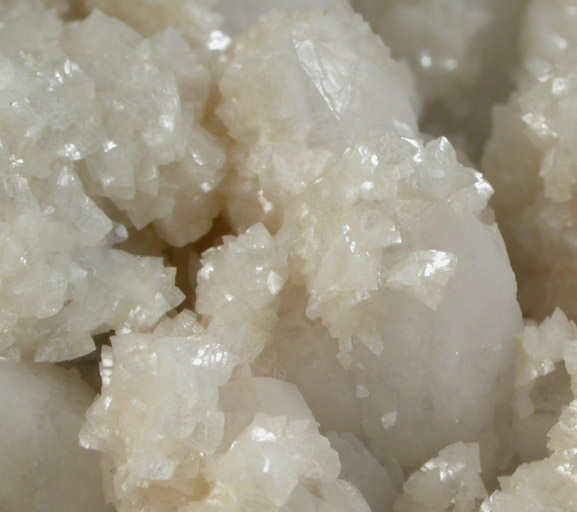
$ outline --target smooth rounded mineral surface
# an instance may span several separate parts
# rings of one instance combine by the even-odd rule
[[[104,502],[98,455],[80,448],[78,437],[86,409],[95,395],[76,373],[46,364],[33,364],[0,362],[0,443],[2,454],[0,458],[0,509],[8,511],[45,512],[67,511],[102,512],[111,510]]]

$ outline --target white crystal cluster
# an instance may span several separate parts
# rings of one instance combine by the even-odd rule
[[[211,39],[211,34],[219,29],[222,19],[214,8],[220,0],[80,0],[73,0],[78,3],[83,11],[87,14],[96,9],[110,16],[120,19],[147,38],[172,26],[180,35],[192,43],[204,45]]]
[[[306,11],[290,15],[273,14],[261,20],[233,47],[231,63],[220,82],[223,100],[217,110],[235,141],[232,151],[236,164],[228,194],[229,215],[233,222],[263,221],[273,231],[280,225],[297,230],[292,273],[280,300],[294,302],[280,318],[264,360],[274,360],[268,371],[283,370],[296,382],[325,430],[348,430],[365,439],[379,457],[392,452],[404,466],[417,467],[455,436],[472,440],[484,437],[487,468],[494,467],[494,436],[492,418],[501,396],[505,403],[511,385],[506,374],[513,360],[513,336],[521,326],[513,279],[498,232],[480,217],[492,190],[479,174],[459,164],[446,138],[423,144],[416,130],[416,121],[404,70],[391,60],[385,47],[349,9],[340,5],[324,14]],[[470,410],[471,396],[455,394],[454,386],[441,376],[457,369],[476,391],[475,410]],[[317,345],[331,380],[303,371],[303,351],[312,360],[306,366],[319,364],[310,343]],[[486,306],[499,311],[502,319],[485,328]],[[478,302],[465,312],[460,294],[473,291]],[[336,384],[342,389],[336,410],[326,410]],[[430,357],[438,358],[435,375],[422,370]],[[388,414],[396,414],[396,424],[385,430],[382,419]],[[459,309],[462,325],[446,330]],[[460,361],[476,361],[485,353],[486,366],[468,365]],[[304,325],[297,336],[291,334],[295,320]],[[416,436],[422,440],[417,447],[408,441]],[[394,371],[413,367],[414,372]],[[288,68],[291,83],[284,78]]]
[[[481,475],[481,464],[478,445],[474,443],[466,444],[459,442],[445,448],[434,458],[425,463],[420,469],[408,478],[403,487],[403,491],[396,500],[394,506],[394,512],[476,512],[487,494]]]
[[[531,0],[517,45],[522,1],[315,0],[3,0],[0,9],[0,509],[46,512],[73,510],[131,512],[566,512],[577,509],[575,458],[577,442],[577,317],[574,220],[576,84],[577,6],[572,0]],[[519,49],[520,65],[512,98],[495,112],[495,129],[482,162],[497,191],[494,202],[519,279],[522,306],[538,319],[522,319],[515,277],[489,202],[494,190],[461,150],[476,158],[487,132],[488,107],[510,91],[509,71]]]
[[[228,215],[233,226],[240,231],[259,221],[271,229],[278,229],[290,198],[302,192],[318,178],[328,163],[336,158],[360,136],[374,128],[387,128],[407,136],[416,136],[417,122],[411,103],[414,99],[411,78],[406,69],[393,60],[387,47],[371,33],[367,24],[349,8],[340,4],[325,13],[309,10],[298,11],[289,17],[284,13],[274,13],[255,25],[231,50],[231,60],[219,83],[222,99],[217,111],[236,144],[231,150],[235,169],[225,185]]]
[[[340,463],[328,440],[320,435],[314,418],[296,387],[278,379],[252,377],[247,366],[267,341],[267,326],[274,321],[279,288],[273,281],[281,281],[286,273],[288,246],[281,231],[274,240],[261,225],[256,227],[205,256],[198,299],[206,327],[191,313],[186,312],[163,322],[150,334],[127,334],[113,337],[111,348],[104,348],[101,366],[103,382],[102,394],[89,410],[80,438],[83,445],[106,453],[111,478],[109,492],[119,511],[127,510],[238,511],[259,508],[267,510],[334,510],[368,512],[368,507],[356,489],[346,482],[338,480]],[[239,274],[244,280],[239,288]]]
[[[446,448],[408,479],[394,505],[394,512],[443,512],[448,511],[511,512],[572,511],[577,505],[575,458],[577,415],[577,326],[558,309],[552,316],[547,318],[540,324],[529,321],[519,339],[519,353],[516,372],[514,409],[518,421],[514,424],[519,453],[531,462],[522,464],[511,475],[499,477],[500,488],[488,497],[483,482],[479,477],[480,471],[478,447],[474,444],[457,443]],[[540,384],[555,372],[565,374],[566,379],[557,378],[557,390],[550,383],[547,397],[542,392],[531,394],[530,390],[537,390]],[[539,410],[539,404],[554,408],[560,397],[567,399],[556,412],[554,421],[549,425],[548,411]],[[541,450],[540,443],[547,439],[547,451]],[[548,425],[544,431],[542,424]]]
[[[522,65],[519,73],[518,88],[506,105],[498,107],[495,112],[495,128],[484,155],[483,168],[497,188],[494,206],[507,242],[520,285],[519,295],[521,304],[527,314],[541,318],[559,305],[573,318],[577,312],[577,303],[574,299],[577,288],[576,248],[575,182],[577,183],[574,121],[577,102],[577,61],[572,50],[577,43],[577,3],[570,1],[541,1],[532,2],[527,13],[522,40]]]
[[[113,244],[127,236],[121,210],[139,226],[157,219],[161,230],[168,225],[179,195],[183,194],[169,181],[183,169],[164,170],[160,164],[175,157],[178,146],[185,152],[189,139],[179,128],[181,109],[174,74],[148,63],[155,50],[167,52],[163,63],[169,70],[175,45],[186,52],[186,44],[174,33],[166,33],[155,42],[145,42],[124,25],[95,13],[89,20],[64,26],[53,11],[42,11],[37,4],[20,3],[2,6],[0,36],[2,43],[2,70],[0,128],[2,135],[0,151],[0,230],[3,250],[0,255],[0,352],[7,358],[32,357],[43,362],[76,358],[95,349],[90,335],[114,329],[147,330],[182,300],[182,293],[174,287],[174,269],[165,268],[160,259],[140,257],[115,249]],[[189,155],[191,183],[198,179],[199,198],[206,173]],[[97,41],[106,42],[128,60],[99,59],[102,49]],[[208,220],[200,220],[200,233],[210,225],[211,212],[201,208]],[[186,209],[194,208],[194,193],[183,200]],[[200,137],[199,154],[210,141]],[[151,105],[149,95],[155,91],[158,102]],[[143,59],[131,59],[130,49]],[[30,26],[39,27],[30,38]],[[178,214],[172,226],[181,222]],[[118,287],[120,280],[130,284]],[[120,115],[129,108],[131,115]],[[191,231],[188,222],[183,231]]]
[[[549,455],[540,460],[522,465],[509,477],[500,478],[501,490],[494,493],[481,507],[480,512],[505,512],[553,510],[569,511],[577,508],[577,483],[575,461],[577,414],[577,327],[558,310],[539,327],[539,338],[541,355],[534,355],[530,360],[542,371],[533,371],[534,379],[538,377],[534,373],[547,374],[547,370],[541,368],[556,361],[563,362],[564,369],[570,377],[570,402],[564,405],[563,410],[556,423],[547,434]],[[522,339],[524,349],[534,344],[535,326],[528,326],[523,334]],[[525,372],[529,365],[527,359],[521,357]]]

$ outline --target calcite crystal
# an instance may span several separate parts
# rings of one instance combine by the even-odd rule
[[[576,506],[574,454],[577,449],[575,282],[573,238],[575,54],[577,5],[571,0],[533,0],[527,7],[518,45],[516,41],[525,2],[421,0],[7,0],[0,2],[0,476],[1,511],[232,512],[573,512]],[[521,56],[511,101],[496,111],[495,129],[482,161],[493,184],[472,168],[488,131],[488,108],[510,92],[512,65]],[[492,210],[487,205],[496,187],[494,203],[521,283],[522,306],[539,318],[522,320],[514,275]]]

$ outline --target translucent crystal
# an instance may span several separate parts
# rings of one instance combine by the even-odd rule
[[[5,0],[0,9],[0,359],[70,360],[99,347],[99,354],[69,362],[100,390],[79,433],[81,446],[100,452],[105,496],[119,512],[441,512],[574,510],[577,412],[577,329],[560,310],[540,325],[529,319],[523,332],[515,280],[492,211],[486,207],[494,189],[446,137],[434,138],[418,131],[452,126],[472,155],[482,141],[488,104],[507,92],[506,78],[516,45],[498,46],[514,38],[521,1],[469,0],[458,5],[445,0],[365,2],[362,7],[416,73],[416,88],[408,65],[394,61],[389,50],[346,3],[327,0],[21,0]],[[572,0],[535,1],[527,12],[518,93],[497,115],[497,148],[489,146],[487,161],[506,171],[497,179],[499,216],[515,223],[518,244],[536,249],[522,253],[529,259],[557,252],[552,283],[563,282],[564,295],[544,280],[550,269],[539,265],[542,307],[573,299],[573,202],[575,57],[563,49],[563,37],[571,45]],[[98,477],[75,450],[80,405],[68,387],[47,405],[38,401],[59,388],[53,375],[82,390],[83,385],[63,370],[1,362],[0,385],[16,368],[31,374],[0,386],[0,409],[5,396],[9,462],[0,461],[0,508],[20,510],[104,510]],[[498,479],[502,489],[483,501],[501,473],[522,461],[529,463]],[[91,375],[100,356],[100,380]],[[48,466],[29,457],[37,454],[49,461]]]
[[[84,21],[61,23],[54,10],[44,10],[37,1],[27,0],[20,3],[7,2],[0,7],[2,54],[0,65],[2,71],[0,121],[0,239],[4,248],[0,257],[0,308],[11,323],[1,329],[0,353],[5,357],[55,361],[81,356],[95,349],[90,336],[111,330],[149,330],[184,297],[174,286],[174,271],[152,258],[138,257],[112,248],[126,239],[130,225],[140,229],[150,224],[166,239],[178,247],[197,239],[208,231],[221,206],[216,190],[223,177],[224,150],[201,124],[212,79],[202,50],[194,50],[175,30],[168,30],[146,40],[121,22],[96,12]]]
[[[304,10],[289,14],[273,13],[262,19],[233,47],[231,61],[220,82],[222,100],[218,112],[236,143],[232,152],[237,172],[230,177],[227,187],[229,217],[234,226],[241,229],[262,220],[270,227],[278,228],[287,197],[301,192],[319,176],[326,164],[365,131],[377,127],[395,129],[405,135],[416,134],[416,119],[411,106],[410,79],[405,69],[391,59],[388,49],[370,31],[367,25],[346,6],[339,4],[325,13]]]
[[[216,458],[207,470],[208,478],[217,481],[220,486],[234,487],[239,496],[256,494],[278,507],[283,506],[298,485],[300,480],[315,480],[319,482],[335,480],[339,474],[340,466],[337,454],[331,448],[328,440],[320,437],[314,430],[310,432],[311,424],[310,420],[295,420],[288,422],[285,416],[271,417],[258,412],[252,422],[236,440],[225,455]]]
[[[481,478],[481,464],[478,445],[474,444],[457,443],[447,447],[440,451],[437,457],[429,461],[417,472],[410,476],[403,487],[403,492],[397,499],[394,506],[394,512],[476,512],[481,502],[487,495],[484,484]]]
[[[266,348],[251,367],[263,375],[282,375],[298,385],[324,431],[349,431],[367,441],[377,459],[390,451],[405,466],[416,468],[445,445],[460,439],[475,441],[483,437],[483,459],[489,473],[494,467],[495,444],[490,441],[496,407],[506,408],[512,390],[513,336],[521,327],[514,280],[497,230],[480,219],[492,190],[479,174],[457,163],[454,150],[445,138],[423,143],[416,132],[416,118],[403,69],[390,60],[388,52],[346,6],[339,5],[322,14],[311,10],[266,15],[230,49],[232,56],[220,82],[222,101],[217,110],[234,142],[232,153],[235,169],[225,184],[229,217],[237,229],[261,219],[273,233],[279,228],[293,231],[284,288],[275,287],[278,321],[266,325],[268,347],[254,335],[253,345]],[[475,389],[475,398],[458,392],[447,375],[460,370],[467,389]],[[235,292],[229,291],[222,301],[234,318]],[[396,410],[396,424],[383,429],[382,416]],[[205,313],[202,281],[198,297],[198,312]],[[199,274],[209,273],[216,284],[219,272],[207,266]],[[499,321],[486,324],[500,310]],[[243,266],[234,273],[252,274]],[[418,446],[409,441],[417,437],[421,440]],[[270,269],[262,264],[264,278]],[[473,289],[476,303],[469,303]],[[434,357],[434,371],[427,371]],[[388,85],[373,90],[375,83]]]
[[[328,440],[319,434],[315,420],[296,387],[278,380],[234,376],[233,372],[244,360],[230,351],[238,347],[219,343],[210,335],[217,313],[208,329],[203,328],[192,313],[184,312],[171,320],[165,320],[151,335],[131,334],[112,338],[112,348],[103,350],[101,369],[103,384],[102,394],[89,410],[80,438],[83,446],[104,452],[110,457],[114,478],[110,483],[113,500],[120,510],[135,510],[140,506],[160,507],[164,510],[179,510],[182,505],[188,510],[246,510],[258,505],[269,510],[293,510],[291,503],[314,498],[318,505],[331,501],[331,493],[338,493],[352,501],[359,510],[369,511],[355,488],[337,480],[340,470],[339,459]]]
[[[294,250],[300,259],[280,296],[279,320],[272,333],[272,342],[255,366],[260,371],[280,371],[299,386],[323,430],[351,431],[360,438],[368,438],[371,450],[379,456],[392,452],[404,466],[414,467],[445,445],[447,438],[477,440],[486,435],[495,407],[506,407],[513,386],[510,375],[514,354],[514,334],[521,328],[520,315],[514,296],[515,288],[502,243],[494,229],[475,217],[484,204],[475,173],[458,165],[447,141],[434,141],[425,147],[419,142],[388,133],[368,136],[327,167],[319,179],[291,201],[284,220],[297,226],[299,237]],[[462,379],[472,383],[466,387],[477,391],[473,402],[469,395],[456,393],[451,380],[444,377],[460,369]],[[490,304],[504,314],[502,323],[487,325],[482,310]],[[487,468],[494,467],[492,443],[483,441],[483,457]],[[396,410],[395,423],[385,430],[381,417]],[[474,288],[478,302],[473,309],[463,308]],[[421,440],[418,448],[409,441],[416,436]],[[417,191],[426,191],[419,200],[412,199]],[[435,372],[426,371],[434,357]],[[507,284],[506,291],[493,283]],[[462,319],[457,329],[453,318]],[[493,356],[487,360],[488,346]]]
[[[545,446],[547,434],[557,421],[565,405],[571,401],[572,397],[568,374],[563,363],[570,340],[577,339],[577,328],[574,323],[569,321],[562,311],[557,309],[551,317],[546,319],[539,325],[534,322],[528,322],[520,339],[520,345],[516,368],[515,389],[513,404],[513,427],[518,439],[518,450],[523,459],[527,461],[545,457],[548,453]]]
[[[512,475],[501,482],[501,490],[496,492],[482,504],[481,512],[508,512],[556,510],[569,511],[577,508],[577,477],[574,460],[577,441],[577,385],[575,359],[575,325],[566,318],[561,312],[557,311],[552,317],[547,319],[538,327],[541,346],[544,352],[557,354],[559,345],[564,345],[563,350],[566,370],[570,374],[572,383],[572,400],[560,415],[558,421],[548,433],[549,441],[547,445],[549,452],[543,459],[519,466]],[[523,334],[524,346],[530,344],[536,326],[528,326]]]
[[[77,65],[89,72],[95,84],[94,94],[99,116],[99,146],[86,158],[83,176],[91,193],[109,198],[130,220],[138,230],[153,222],[161,235],[173,245],[180,246],[198,239],[207,232],[220,208],[215,189],[223,178],[224,153],[214,137],[201,125],[211,80],[203,52],[192,47],[172,28],[144,40],[123,23],[96,12],[83,22],[68,26],[63,43],[66,51]],[[119,57],[114,61],[108,57],[112,51]]]

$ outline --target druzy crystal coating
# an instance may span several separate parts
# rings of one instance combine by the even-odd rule
[[[569,512],[577,509],[577,360],[575,226],[577,83],[577,4],[572,0],[468,0],[456,3],[446,0],[3,0],[0,9],[0,509],[53,512],[65,510],[135,512]]]

